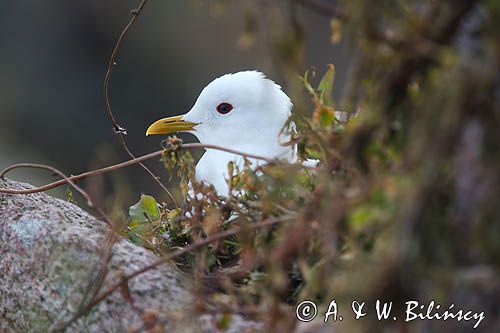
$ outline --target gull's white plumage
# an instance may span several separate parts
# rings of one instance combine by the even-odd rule
[[[202,144],[212,144],[270,158],[286,159],[292,163],[295,159],[295,148],[289,145],[285,146],[281,144],[290,138],[280,133],[291,113],[292,104],[289,97],[282,91],[281,87],[258,71],[244,71],[236,73],[224,75],[214,80],[203,89],[191,110],[183,116],[181,121],[197,124],[189,132],[193,133]],[[234,161],[241,166],[243,160],[241,156],[218,150],[208,149],[197,164],[196,169],[196,180],[213,184],[219,194],[228,195],[227,175],[229,162]],[[217,113],[217,107],[222,103],[229,103],[233,108],[228,114]],[[252,165],[257,165],[259,161],[251,159]]]

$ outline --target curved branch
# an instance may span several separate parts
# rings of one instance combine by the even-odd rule
[[[86,191],[76,184],[72,178],[67,176],[61,171],[51,166],[43,164],[29,163],[20,163],[9,167],[3,171],[0,175],[0,179],[3,179],[6,172],[15,168],[23,167],[26,168],[32,168],[48,170],[62,178],[60,181],[63,184],[67,183],[85,198],[88,206],[98,212],[102,217],[107,224],[111,225],[111,222],[102,209],[94,203]],[[6,189],[0,188],[0,193],[15,194],[28,194],[19,192],[28,192],[33,193],[40,192],[43,190],[31,191],[37,188],[24,190]]]
[[[4,189],[0,188],[0,193],[15,194],[31,194],[46,191],[72,181],[76,181],[83,178],[94,176],[110,172],[157,157],[161,157],[164,151],[158,151],[134,158],[130,160],[95,170],[86,172],[68,177],[61,177],[62,179],[42,186],[24,190],[8,189]],[[257,155],[215,145],[196,143],[189,143],[187,144],[182,144],[179,149],[193,149],[197,148],[212,149],[223,151],[248,158],[251,158],[265,161],[269,163],[277,160]],[[32,167],[36,164],[26,163],[20,163],[9,166],[0,173],[0,178],[3,178],[7,172],[17,168],[28,167]],[[304,165],[303,167],[310,169],[316,169],[316,167],[308,166]]]
[[[137,7],[131,11],[132,16],[127,24],[120,34],[116,42],[109,60],[108,67],[103,84],[106,110],[112,122],[115,133],[120,134],[127,134],[126,129],[118,124],[112,112],[109,97],[109,83],[113,70],[116,65],[116,61],[121,44],[124,38],[128,32],[135,22],[137,18],[145,6],[148,0],[142,0]]]
[[[132,152],[126,143],[124,137],[127,133],[126,129],[118,124],[111,109],[109,94],[109,84],[113,70],[116,65],[116,60],[123,40],[126,35],[147,3],[147,0],[142,0],[137,7],[131,11],[132,16],[118,38],[113,49],[109,62],[103,85],[105,104],[106,110],[113,125],[114,131],[117,135],[120,143],[129,156],[133,159],[137,158]],[[168,189],[148,167],[142,163],[138,162],[138,163],[154,180],[167,194],[176,207],[179,207],[173,195]]]
[[[161,156],[162,151],[159,151],[117,164],[99,169],[82,173],[82,174],[71,176],[54,182],[46,185],[35,188],[23,190],[7,189],[0,189],[0,193],[15,194],[28,194],[40,192],[48,190],[57,187],[66,183],[70,181],[74,181],[91,176],[93,176],[109,172],[131,165],[136,164],[141,162],[152,158]],[[0,178],[4,177],[6,173],[14,169],[22,167],[31,167],[29,163],[18,163],[20,164],[15,164],[7,168],[0,173]]]
[[[267,219],[250,225],[239,227],[235,227],[230,229],[213,235],[177,250],[167,255],[161,257],[156,261],[124,277],[117,283],[101,294],[99,296],[89,303],[86,310],[89,311],[96,305],[105,299],[116,290],[135,277],[172,260],[182,255],[202,247],[240,233],[244,231],[249,231],[291,220],[297,216],[291,215],[288,216],[285,216]]]

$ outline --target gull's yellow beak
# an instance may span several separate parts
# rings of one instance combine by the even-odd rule
[[[146,132],[146,136],[154,134],[168,134],[176,132],[188,131],[193,130],[194,126],[199,124],[182,120],[184,115],[176,116],[164,118],[159,120],[155,122],[149,126]]]

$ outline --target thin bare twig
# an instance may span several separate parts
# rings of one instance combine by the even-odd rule
[[[15,194],[31,194],[49,190],[69,182],[70,181],[76,181],[83,178],[94,176],[113,171],[157,157],[161,157],[163,153],[163,150],[151,153],[120,163],[99,169],[82,173],[77,175],[70,176],[43,186],[22,190],[0,188],[0,193]],[[269,158],[253,154],[243,152],[215,145],[196,143],[189,143],[180,145],[180,149],[193,149],[197,148],[214,149],[224,151],[245,157],[261,160],[268,162],[273,162],[274,160]],[[4,177],[6,173],[14,169],[24,167],[30,167],[34,164],[28,163],[19,163],[8,167],[1,172],[0,173],[0,178]],[[304,167],[315,169],[315,167]]]
[[[74,180],[67,176],[60,170],[57,169],[52,166],[44,164],[30,163],[21,163],[16,165],[20,167],[38,169],[48,170],[62,178],[61,180],[63,183],[61,184],[68,184],[84,197],[87,202],[87,206],[95,210],[104,220],[108,225],[112,225],[111,221],[100,207],[93,202],[88,193],[74,182]],[[0,193],[15,194],[19,194],[17,192],[29,191],[35,189],[21,190],[17,190],[5,188],[0,188]],[[0,175],[0,179],[2,179],[4,175],[4,171]],[[40,190],[36,192],[41,192]],[[35,191],[31,193],[36,193]]]
[[[182,248],[160,258],[156,261],[122,278],[119,282],[115,284],[106,291],[90,302],[87,308],[88,312],[96,305],[105,299],[125,283],[143,273],[155,268],[180,256],[187,253],[202,247],[240,233],[244,231],[249,231],[291,220],[297,217],[294,215],[288,215],[290,216],[285,216],[267,219],[253,224],[240,227],[235,227],[230,229],[213,235]]]
[[[51,166],[43,164],[31,163],[19,163],[8,168],[0,174],[0,179],[4,179],[4,173],[12,169],[21,167],[26,168],[42,169],[50,171],[55,174],[62,178],[63,183],[67,183],[83,196],[87,200],[87,204],[90,208],[94,208],[95,206],[90,197],[81,187],[75,184],[71,177],[66,176],[63,172]],[[15,192],[16,190],[11,191],[8,189],[0,189],[1,193],[6,193],[17,194]]]
[[[123,40],[129,30],[133,25],[146,4],[148,0],[142,0],[137,7],[130,12],[132,16],[129,21],[120,34],[120,35],[116,42],[112,53],[109,62],[107,71],[105,76],[104,83],[104,94],[106,106],[106,110],[112,122],[115,133],[124,134],[126,135],[127,133],[126,129],[118,124],[111,109],[109,97],[109,84],[112,73],[115,66],[117,65],[116,60]]]
[[[246,158],[251,158],[264,161],[269,163],[273,161],[274,161],[274,159],[255,154],[249,153],[244,152],[233,149],[220,146],[211,144],[191,143],[187,143],[189,144],[182,144],[180,148],[183,149],[201,148],[218,150],[227,152],[242,156]]]
[[[131,11],[131,18],[120,34],[115,45],[109,61],[108,66],[103,85],[106,110],[113,125],[114,132],[117,134],[119,142],[127,153],[132,159],[136,158],[126,143],[124,137],[127,133],[126,128],[118,124],[118,123],[112,111],[110,102],[109,91],[109,84],[113,70],[117,64],[116,62],[122,42],[126,35],[137,19],[147,2],[147,0],[142,0],[137,7]],[[138,164],[152,177],[167,194],[177,208],[178,204],[173,195],[154,173],[145,165],[140,162]]]
[[[275,224],[293,219],[296,215],[289,215],[282,217],[269,219],[248,226],[236,227],[206,238],[174,252],[159,259],[155,262],[129,275],[122,278],[120,282],[114,285],[101,295],[97,296],[103,284],[107,271],[107,265],[111,257],[111,250],[117,238],[117,233],[113,232],[111,237],[106,243],[107,245],[104,250],[101,268],[96,278],[89,281],[89,287],[76,314],[69,319],[69,321],[57,323],[52,327],[56,330],[62,330],[83,315],[89,312],[92,307],[96,305],[129,280],[145,272],[184,254],[204,246],[236,234],[246,230],[252,230]],[[164,151],[158,151],[119,164],[88,172],[78,175],[69,177],[57,169],[47,165],[28,163],[22,163],[13,165],[7,168],[0,173],[2,179],[7,172],[19,167],[46,169],[60,176],[62,179],[56,182],[37,188],[24,190],[4,189],[0,189],[0,193],[21,194],[26,194],[38,192],[67,183],[69,184],[85,197],[89,206],[97,210],[105,219],[108,224],[112,225],[110,220],[106,216],[101,209],[94,204],[88,194],[73,181],[86,177],[111,171],[137,163],[140,161],[161,156]],[[197,148],[216,149],[250,158],[260,159],[269,162],[273,160],[257,155],[249,154],[226,148],[213,145],[205,145],[196,143],[182,145],[181,147],[186,149]],[[91,292],[90,302],[85,306],[84,304],[89,298]]]
[[[153,153],[152,153],[117,164],[91,171],[86,172],[76,175],[71,176],[66,179],[62,179],[43,186],[38,187],[30,189],[23,190],[7,189],[0,189],[0,193],[15,194],[28,194],[40,192],[48,190],[59,186],[64,184],[68,182],[67,180],[76,181],[80,179],[85,178],[90,176],[94,176],[109,172],[128,166],[139,163],[142,161],[161,156],[162,151],[158,151]],[[31,163],[19,163],[8,167],[0,173],[0,178],[4,177],[6,173],[17,168],[27,167],[31,167]]]

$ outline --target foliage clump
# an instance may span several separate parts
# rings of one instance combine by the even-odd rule
[[[334,67],[330,64],[315,88],[310,70],[302,78],[302,93],[310,96],[310,102],[297,105],[288,127],[302,159],[319,159],[319,165],[314,170],[277,161],[253,170],[247,164],[240,170],[233,164],[229,165],[232,196],[219,197],[209,185],[196,183],[193,177],[193,157],[170,141],[164,155],[164,163],[170,173],[177,172],[184,194],[191,194],[184,207],[172,210],[160,203],[136,224],[148,226],[150,246],[160,253],[191,244],[231,228],[251,225],[272,219],[281,221],[272,226],[239,233],[177,258],[178,264],[193,275],[196,280],[203,310],[252,315],[265,321],[269,331],[287,331],[295,325],[293,306],[300,300],[310,299],[326,306],[333,297],[347,309],[352,299],[385,299],[394,302],[398,312],[409,298],[430,299],[449,304],[459,292],[471,292],[461,279],[462,272],[482,272],[478,264],[498,271],[499,215],[497,200],[500,196],[499,160],[500,156],[498,78],[499,62],[498,26],[500,11],[495,1],[402,1],[385,1],[374,7],[360,1],[343,2],[348,16],[335,23],[336,33],[340,30],[352,39],[358,48],[355,66],[341,109],[337,109],[332,98]],[[462,38],[473,38],[476,42],[474,50],[463,50]],[[352,322],[350,328],[366,325],[384,325],[368,318],[364,323]],[[472,17],[478,22],[471,32],[463,22]],[[144,196],[138,206],[147,205]]]

